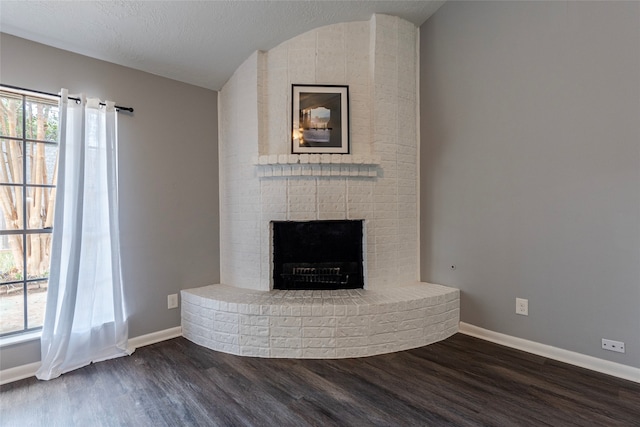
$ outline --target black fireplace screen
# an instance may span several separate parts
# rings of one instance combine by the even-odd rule
[[[363,222],[359,220],[297,221],[273,221],[273,230],[274,266],[273,271],[274,289],[350,289],[363,288]]]

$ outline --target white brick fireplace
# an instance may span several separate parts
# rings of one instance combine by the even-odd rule
[[[220,323],[215,324],[216,314],[201,307],[248,303],[231,296],[233,289],[264,306],[277,306],[278,317],[282,317],[281,303],[273,302],[271,221],[299,221],[337,219],[364,220],[364,265],[365,289],[359,291],[363,314],[370,315],[381,309],[378,302],[398,303],[394,295],[413,295],[424,302],[425,295],[432,297],[436,285],[418,284],[418,148],[417,27],[397,17],[375,14],[370,21],[343,23],[320,28],[298,36],[266,52],[256,52],[241,65],[219,94],[221,285],[183,292],[183,332],[186,337],[209,347],[234,353],[276,357],[336,357],[336,352],[303,352],[302,335],[295,335],[289,352],[269,350],[269,342],[283,343],[282,338],[262,329],[258,345],[245,345],[239,318],[236,326],[224,324],[235,316],[218,316]],[[350,155],[291,155],[291,84],[325,84],[348,85],[350,102]],[[365,355],[414,347],[439,340],[456,332],[459,302],[458,290],[437,286],[436,297],[425,305],[400,304],[415,309],[444,303],[442,310],[449,314],[431,319],[440,326],[418,321],[419,327],[396,346],[373,339],[370,349],[355,353]],[[211,319],[211,332],[205,337],[207,327],[201,327],[207,316]],[[304,305],[300,295],[288,294],[289,300]],[[335,304],[327,294],[321,297],[319,304]],[[340,293],[338,306],[349,305]],[[326,309],[333,316],[346,310]],[[336,347],[333,340],[318,348]],[[418,290],[402,294],[407,285]],[[280,320],[288,324],[297,325],[298,320]],[[360,349],[369,338],[358,340]],[[247,306],[245,315],[251,315],[251,308]],[[258,291],[266,293],[257,299]],[[254,315],[262,314],[259,307]]]
[[[259,290],[270,290],[271,248],[269,221],[276,220],[365,219],[366,224],[366,289],[381,289],[416,280],[418,239],[417,204],[417,28],[412,24],[399,18],[376,14],[369,22],[351,22],[323,27],[296,37],[267,52],[256,52],[241,66],[223,88],[219,98],[221,210],[221,282],[228,285]],[[275,172],[287,165],[260,166],[260,156],[283,157],[291,152],[291,84],[337,84],[349,86],[350,106],[351,156],[346,156],[345,163],[324,163],[318,154],[314,162],[300,164],[300,176],[258,177],[266,166]],[[375,168],[376,176],[346,177],[337,174],[337,170],[370,169],[361,162],[380,162]]]

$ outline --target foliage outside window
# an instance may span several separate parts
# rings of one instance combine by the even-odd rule
[[[58,100],[54,97],[45,97],[29,93],[2,89],[0,93],[0,147],[1,151],[0,166],[0,336],[34,330],[42,327],[48,281],[57,170],[58,144]]]

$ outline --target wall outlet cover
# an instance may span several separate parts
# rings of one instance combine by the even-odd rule
[[[528,300],[526,299],[520,298],[516,298],[516,314],[527,316],[528,316]]]
[[[625,353],[625,346],[624,342],[605,339],[602,339],[602,349],[621,353]]]
[[[169,294],[167,298],[167,303],[168,309],[173,309],[178,307],[178,295],[176,294]]]

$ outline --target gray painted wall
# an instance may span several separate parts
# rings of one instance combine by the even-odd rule
[[[461,320],[479,327],[639,368],[640,364],[640,2],[447,2],[421,28],[421,280],[460,287],[462,294]],[[601,337],[626,342],[626,355],[601,350]],[[515,315],[515,297],[529,299],[529,317]]]
[[[127,308],[130,315],[130,338],[180,326],[180,311],[167,309],[167,295],[185,289],[219,282],[219,235],[217,119],[217,92],[182,83],[2,34],[0,40],[0,83],[57,93],[62,86],[69,90],[116,101],[119,105],[135,107],[133,115],[119,114],[119,158],[122,264]],[[0,370],[40,360],[39,341],[0,349]]]

